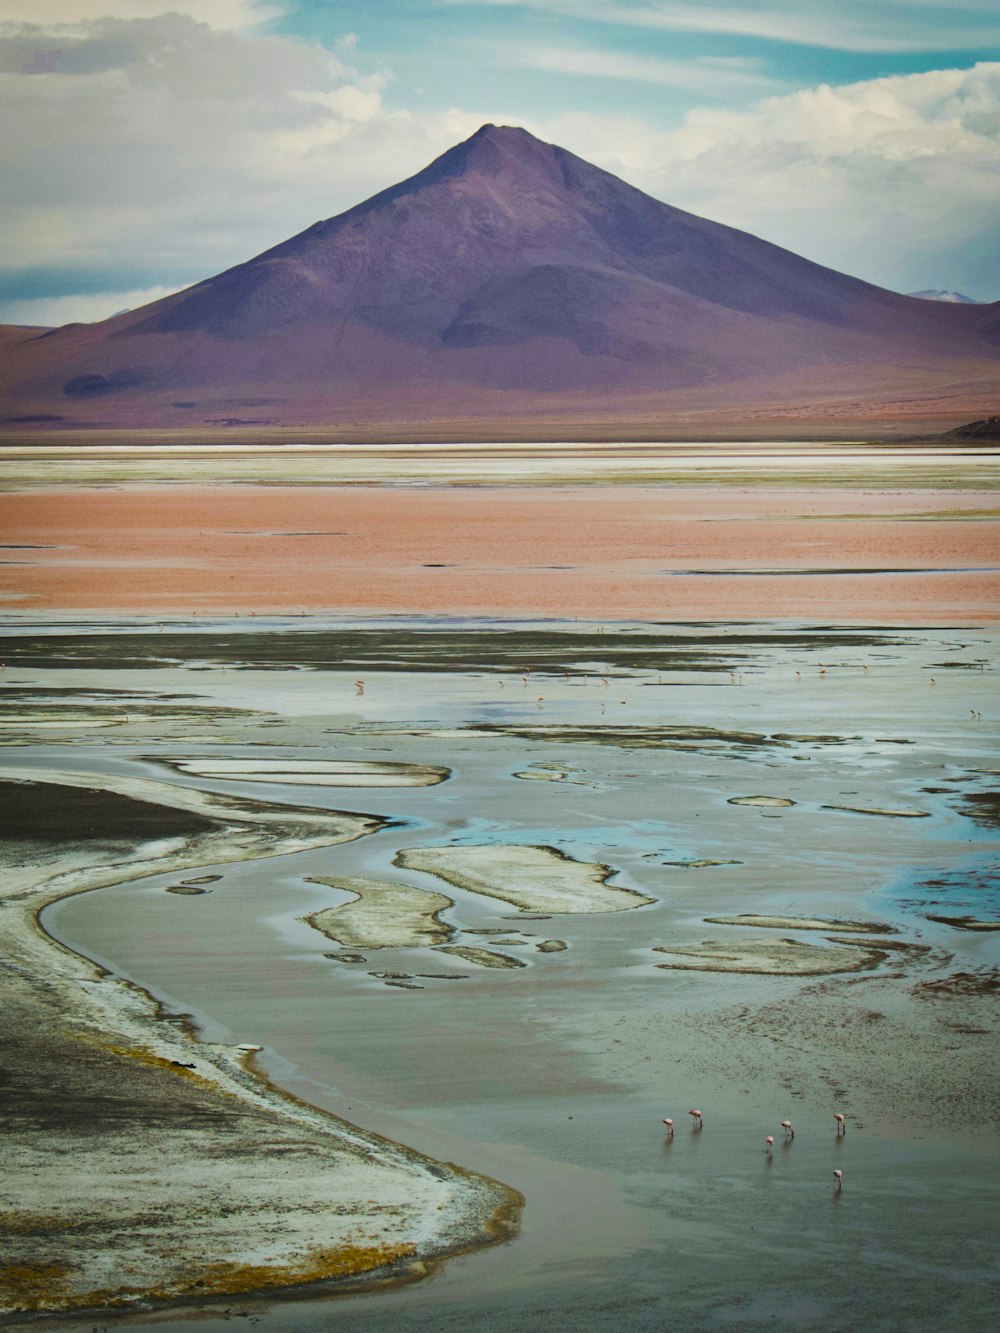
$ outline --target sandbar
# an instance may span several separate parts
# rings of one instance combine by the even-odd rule
[[[302,919],[332,940],[349,949],[376,950],[389,947],[421,947],[441,944],[451,938],[452,928],[439,920],[439,913],[453,906],[453,901],[444,895],[398,882],[347,876],[338,878],[310,876],[307,882],[324,884],[355,895],[350,902],[317,911]]]
[[[916,809],[904,808],[888,808],[844,805],[838,804],[825,804],[821,808],[829,810],[865,815],[898,818],[926,818],[930,816],[930,812]]]
[[[213,759],[158,760],[182,773],[209,779],[235,779],[240,781],[328,787],[402,787],[435,785],[447,779],[451,771],[445,767],[385,761],[287,760]]]
[[[941,924],[945,924],[957,929],[978,932],[991,932],[1000,931],[1000,921],[978,919],[970,915],[950,916],[931,914],[926,914],[926,919]]]
[[[771,929],[815,930],[826,931],[833,929],[848,933],[891,933],[892,927],[882,922],[863,922],[833,918],[822,918],[770,915],[741,914],[730,916],[704,917],[705,923],[738,926],[749,926]]]
[[[857,947],[832,949],[789,939],[753,938],[739,941],[707,941],[685,948],[661,946],[654,948],[654,952],[670,955],[675,961],[656,963],[659,968],[727,973],[762,974],[776,976],[800,976],[855,972],[872,968],[885,959],[885,953],[878,949]]]
[[[611,866],[575,860],[550,847],[513,844],[490,844],[405,849],[396,854],[395,865],[427,872],[463,890],[499,899],[529,912],[566,913],[614,912],[642,906],[655,901],[638,892],[610,885],[606,882],[615,872]]]
[[[523,961],[512,956],[473,946],[448,945],[440,947],[439,952],[459,957],[468,962],[484,967],[496,969],[512,969],[527,966]]]
[[[745,806],[764,807],[792,807],[797,803],[789,798],[776,797],[768,795],[752,795],[728,798],[728,804]]]

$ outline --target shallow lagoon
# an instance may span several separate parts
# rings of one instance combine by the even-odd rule
[[[55,904],[43,918],[51,933],[194,1017],[209,1038],[262,1044],[264,1071],[295,1093],[356,1123],[516,1185],[527,1197],[522,1234],[512,1244],[454,1261],[429,1282],[361,1298],[240,1306],[273,1329],[574,1329],[981,1326],[999,1273],[990,1234],[997,1203],[996,993],[960,999],[922,989],[964,972],[989,979],[998,939],[927,920],[927,914],[998,916],[996,831],[965,813],[964,796],[996,789],[994,636],[978,631],[816,632],[778,625],[756,634],[733,627],[382,625],[361,656],[353,626],[333,625],[320,663],[288,623],[177,627],[169,654],[135,625],[105,626],[71,667],[59,632],[7,653],[6,681],[23,712],[57,727],[12,730],[3,765],[114,772],[390,817],[392,825],[358,843],[232,867],[198,897],[165,893],[176,877],[149,878]],[[762,933],[703,919],[740,913],[879,921],[928,952],[898,950],[864,973],[803,979],[659,970],[653,949]],[[394,864],[400,850],[485,843],[541,845],[615,869],[613,882],[656,901],[614,914],[533,915]],[[301,919],[349,896],[308,880],[341,875],[402,882],[449,895],[456,941],[513,955],[527,966],[490,970],[431,949],[382,949],[353,964],[326,957],[336,946]],[[432,788],[336,789],[185,777],[163,763],[215,758],[402,762],[446,766],[453,776]],[[826,806],[927,810],[921,820],[864,816]],[[793,798],[795,807],[732,806],[734,795]],[[516,775],[548,764],[568,780],[528,782]],[[832,1111],[846,1113],[849,1133],[837,1144]],[[405,974],[418,989],[403,989],[373,972]],[[689,1105],[705,1111],[704,1131],[686,1125]],[[785,1147],[777,1121],[793,1119],[797,1138]],[[786,932],[808,944],[828,944],[818,931]],[[536,943],[556,938],[570,947],[543,955]],[[679,1122],[672,1143],[661,1134],[665,1115]],[[842,1195],[832,1194],[833,1166],[845,1171]],[[214,1327],[224,1315],[207,1312],[193,1326]],[[131,635],[127,666],[114,652]]]

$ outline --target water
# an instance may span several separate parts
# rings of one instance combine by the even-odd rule
[[[522,1232],[511,1244],[452,1260],[430,1280],[367,1296],[273,1300],[187,1314],[192,1330],[213,1328],[237,1310],[275,1330],[753,1329],[986,1327],[1000,1271],[991,1234],[998,1201],[995,1024],[985,1037],[958,1031],[973,1002],[919,998],[920,985],[998,964],[998,939],[927,921],[926,912],[996,915],[996,833],[964,813],[963,796],[995,786],[995,682],[975,665],[995,651],[993,636],[929,632],[829,651],[767,642],[708,671],[617,668],[613,677],[503,671],[366,669],[366,695],[353,695],[354,670],[122,670],[116,665],[35,671],[44,684],[176,693],[179,682],[205,705],[267,710],[224,722],[225,751],[161,720],[138,739],[126,731],[43,740],[22,757],[35,766],[133,773],[221,791],[389,816],[391,826],[351,844],[232,867],[199,898],[164,893],[177,876],[145,879],[55,903],[43,916],[52,934],[194,1018],[206,1039],[261,1044],[263,1069],[287,1089],[357,1124],[515,1185],[527,1199]],[[727,936],[703,917],[745,912],[879,919],[928,952],[890,955],[875,972],[805,979],[660,970],[654,948]],[[639,910],[526,921],[511,907],[392,865],[399,849],[452,842],[537,843],[614,867],[618,882],[656,899]],[[346,896],[305,880],[310,875],[398,878],[454,897],[445,919],[487,948],[494,928],[524,943],[500,947],[529,965],[513,971],[484,970],[430,950],[382,950],[353,965],[323,957],[336,947],[301,918]],[[454,776],[435,788],[356,790],[184,779],[156,761],[187,756],[317,757],[317,745],[334,756],[448,764]],[[614,725],[712,728],[716,734],[659,748],[542,735],[537,728]],[[923,809],[929,818],[899,819],[824,810],[831,803]],[[512,776],[534,762],[571,768],[572,783],[526,781]],[[731,795],[789,796],[796,806],[775,810],[729,805]],[[424,989],[390,989],[372,971],[407,971]],[[538,954],[533,946],[546,937],[566,940],[566,953]],[[738,863],[695,869],[663,863],[707,858]],[[836,1139],[832,1110],[848,1114],[848,1135]],[[688,1106],[705,1110],[704,1130],[690,1128]],[[521,731],[463,734],[487,722]],[[789,1116],[798,1132],[787,1144],[777,1122]],[[792,931],[806,943],[827,943],[821,932]],[[678,1122],[674,1140],[663,1137],[664,1115]]]

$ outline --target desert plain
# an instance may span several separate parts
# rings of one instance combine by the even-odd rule
[[[985,1326],[1000,1279],[990,1228],[997,1207],[998,1067],[997,461],[992,448],[757,442],[752,445],[309,449],[164,449],[5,450],[3,594],[4,994],[9,1140],[0,1289],[7,1324],[131,1330],[172,1319],[199,1333],[240,1317],[277,1330],[767,1328]]]

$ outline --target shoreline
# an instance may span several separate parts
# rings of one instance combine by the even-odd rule
[[[102,864],[81,854],[80,844],[42,866],[9,870],[2,901],[9,948],[0,1026],[16,1025],[20,1011],[43,1016],[31,1043],[31,1059],[50,1075],[45,1087],[58,1098],[59,1062],[70,1051],[86,1063],[86,1096],[98,1102],[149,1098],[169,1108],[174,1121],[145,1125],[141,1108],[126,1126],[87,1125],[85,1144],[60,1107],[35,1104],[31,1113],[44,1127],[20,1138],[12,1125],[8,1195],[0,1286],[4,1324],[30,1316],[172,1307],[226,1298],[321,1287],[329,1294],[415,1280],[453,1256],[515,1235],[522,1198],[506,1186],[361,1130],[279,1088],[253,1064],[253,1050],[197,1040],[188,1016],[167,1013],[145,988],[115,975],[50,936],[40,918],[46,907],[62,898],[153,875],[283,854],[365,836],[379,821],[319,810],[242,802],[179,786],[177,806],[221,822],[218,831],[137,844],[124,859]],[[23,769],[4,775],[149,799],[151,788],[172,789],[169,783]],[[121,1213],[136,1209],[157,1217],[141,1254]],[[86,1196],[88,1172],[115,1182],[115,1194],[91,1204]],[[30,1162],[47,1163],[44,1190],[32,1189]],[[373,1194],[388,1202],[373,1211],[366,1213],[362,1200]],[[167,1185],[160,1176],[168,1164],[175,1174]],[[129,1268],[142,1272],[141,1281],[128,1282]],[[181,1178],[181,1158],[195,1178]],[[94,1287],[95,1272],[113,1279]],[[235,1229],[225,1219],[236,1210]]]

